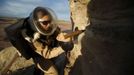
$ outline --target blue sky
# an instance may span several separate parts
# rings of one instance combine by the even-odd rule
[[[68,0],[0,0],[0,16],[4,16],[15,17],[25,17],[29,16],[29,15],[35,7],[40,6],[48,7],[55,11],[55,12],[57,15],[58,19],[69,20],[70,15],[69,8],[69,4]]]

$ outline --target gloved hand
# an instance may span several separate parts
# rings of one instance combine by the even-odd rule
[[[66,33],[60,33],[57,37],[56,39],[58,40],[60,45],[65,52],[67,52],[73,49],[74,46],[72,40],[71,42],[71,38],[64,39],[66,38],[64,37]]]
[[[64,35],[67,33],[62,33],[58,34],[58,35],[56,39],[59,41],[64,42],[70,42],[71,40],[71,38],[69,38],[65,39]]]

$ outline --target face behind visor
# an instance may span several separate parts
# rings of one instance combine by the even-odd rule
[[[43,35],[52,35],[55,31],[57,28],[57,23],[56,25],[57,18],[54,12],[49,8],[38,7],[34,9],[34,10],[30,15],[29,21],[32,29],[35,31],[36,31]],[[48,28],[48,30],[46,26],[50,26]]]

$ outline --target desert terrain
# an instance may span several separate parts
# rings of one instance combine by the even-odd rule
[[[18,21],[18,18],[1,17],[0,17],[0,33],[1,31],[0,38],[0,74],[3,68],[5,68],[5,67],[13,57],[15,54],[17,50],[13,47],[7,38],[5,32],[4,33],[4,28],[8,26],[13,24]],[[26,60],[26,59],[22,57],[18,57],[16,60],[8,70],[8,73],[6,74],[11,75],[33,75],[33,71],[34,65],[32,59],[28,60]],[[63,31],[68,31],[68,30],[70,31],[72,26],[71,26],[70,22],[61,20],[59,21],[58,22],[59,26],[62,30]]]

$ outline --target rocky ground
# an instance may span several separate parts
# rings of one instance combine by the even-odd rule
[[[11,44],[7,38],[5,32],[4,33],[4,28],[16,22],[17,22],[18,19],[16,18],[6,18],[8,17],[4,18],[6,17],[1,17],[0,20],[0,33],[1,31],[0,36],[0,74],[2,71],[9,62],[7,61],[10,61],[13,57],[16,52],[16,50]],[[9,69],[8,74],[11,75],[32,75],[32,72],[27,72],[26,68],[27,69],[29,69],[29,70],[33,68],[32,64],[33,66],[33,64],[32,60],[26,60],[22,57],[18,57],[16,60]]]

